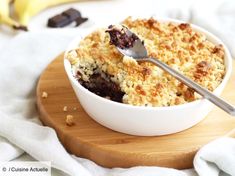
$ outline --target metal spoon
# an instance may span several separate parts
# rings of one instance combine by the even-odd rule
[[[235,108],[231,105],[222,99],[212,93],[195,82],[191,80],[177,71],[173,69],[166,64],[155,58],[148,58],[147,50],[146,49],[142,41],[137,37],[135,38],[137,38],[134,43],[132,47],[128,48],[124,48],[124,49],[117,46],[116,46],[119,51],[124,55],[131,57],[135,59],[139,62],[150,62],[155,64],[162,69],[167,72],[186,85],[194,90],[202,96],[210,101],[231,115],[235,116]],[[125,27],[125,31],[128,36],[131,36],[136,35],[126,28]]]

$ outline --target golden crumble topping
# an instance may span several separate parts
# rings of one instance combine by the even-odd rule
[[[80,43],[77,49],[69,52],[67,57],[76,71],[76,77],[86,84],[90,82],[92,75],[99,73],[103,80],[109,79],[112,83],[111,88],[123,92],[121,102],[128,104],[140,106],[166,106],[177,105],[193,101],[199,97],[189,88],[170,75],[151,63],[146,62],[138,63],[132,58],[121,55],[118,50],[114,46],[110,44],[110,35],[106,33],[106,29],[99,29],[86,36]],[[206,39],[205,35],[193,30],[189,24],[162,23],[157,21],[152,18],[148,19],[138,19],[134,20],[129,17],[122,24],[126,26],[138,36],[144,43],[147,49],[149,57],[157,58],[209,90],[213,91],[221,82],[225,73],[224,56],[224,50],[222,45],[215,45]]]

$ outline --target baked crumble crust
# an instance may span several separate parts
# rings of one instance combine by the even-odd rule
[[[114,87],[121,96],[117,101],[132,105],[143,106],[169,106],[182,104],[193,101],[199,97],[196,93],[170,75],[151,63],[146,62],[138,63],[132,58],[126,56],[122,56],[116,48],[110,44],[110,37],[106,30],[108,29],[98,29],[87,36],[81,41],[78,48],[69,52],[67,56],[71,63],[77,78],[82,84],[89,84],[91,79],[97,74],[102,78],[103,84],[112,81],[111,89],[108,85],[109,92]],[[135,33],[144,43],[147,49],[149,57],[157,58],[209,90],[213,91],[221,82],[225,73],[224,56],[224,50],[222,45],[215,45],[206,39],[206,36],[198,32],[194,31],[190,25],[185,23],[179,24],[159,22],[152,18],[148,19],[138,19],[134,20],[130,17],[123,21],[123,24]],[[100,95],[107,98],[108,96],[112,100],[112,94]],[[101,90],[108,89],[104,85]]]

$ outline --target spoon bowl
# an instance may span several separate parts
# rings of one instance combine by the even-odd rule
[[[132,57],[137,60],[142,60],[140,59],[147,58],[148,56],[147,51],[144,45],[143,46],[143,42],[138,38],[139,39],[135,40],[133,47],[127,49],[123,49],[119,47],[116,48],[122,53],[122,54],[127,56]],[[130,32],[132,35],[132,32],[131,31],[127,29],[128,33],[129,36]]]

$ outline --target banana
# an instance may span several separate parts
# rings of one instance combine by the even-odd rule
[[[14,7],[15,13],[18,18],[19,22],[24,25],[27,25],[30,19],[37,14],[43,10],[50,7],[61,4],[78,1],[79,0],[14,0]]]
[[[10,19],[10,15],[9,8],[11,0],[0,0],[0,24],[4,24],[9,26],[13,28],[14,29],[25,30],[26,32],[27,28],[26,27],[21,25],[17,22],[11,18]]]
[[[10,12],[9,11],[10,0],[1,0],[0,3],[0,14],[3,15],[9,16]]]

